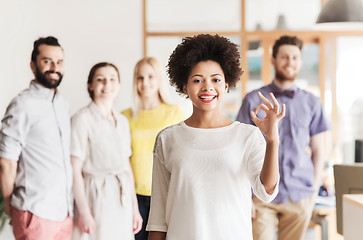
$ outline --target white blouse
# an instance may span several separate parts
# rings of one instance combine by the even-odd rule
[[[126,117],[114,111],[113,114],[116,119],[117,125],[103,116],[94,102],[91,102],[88,106],[80,110],[72,117],[71,146],[71,155],[76,157],[83,161],[83,174],[94,176],[102,176],[110,174],[116,175],[123,172],[127,169],[129,158],[131,155],[131,140],[129,127],[129,123]]]
[[[258,128],[237,122],[223,128],[208,129],[192,128],[182,122],[165,129],[160,132],[156,140],[154,152],[153,179],[151,201],[151,207],[147,230],[167,232],[167,240],[189,240],[252,239],[251,210],[251,186],[256,195],[262,200],[266,202],[273,200],[279,190],[277,186],[272,195],[267,194],[260,180],[260,173],[264,159],[266,143]]]

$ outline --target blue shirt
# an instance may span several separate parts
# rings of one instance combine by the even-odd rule
[[[312,195],[314,192],[313,184],[314,180],[314,168],[309,145],[311,136],[329,130],[329,124],[325,115],[323,109],[320,99],[306,91],[293,86],[290,90],[294,90],[294,97],[292,98],[283,95],[277,98],[280,105],[286,104],[286,113],[284,118],[279,121],[279,135],[280,139],[279,152],[279,165],[280,177],[279,192],[273,202],[278,203],[284,203],[288,202],[290,197],[292,202],[296,202],[307,197]],[[254,125],[251,119],[250,112],[263,102],[258,96],[258,90],[271,101],[268,93],[282,90],[272,83],[249,93],[245,96],[237,118],[238,121]],[[259,111],[257,115],[260,119],[265,117],[265,111]]]

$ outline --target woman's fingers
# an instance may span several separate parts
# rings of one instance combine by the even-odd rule
[[[251,119],[256,125],[257,127],[259,124],[260,119],[258,119],[255,112],[253,111],[250,112],[251,118]]]
[[[272,110],[277,114],[279,114],[280,109],[280,105],[275,97],[273,93],[270,93],[270,97],[273,103],[273,104],[260,92],[258,92],[258,95],[260,98],[268,108],[267,110],[265,109],[264,109],[265,111]],[[260,109],[262,109],[261,107]]]
[[[281,112],[277,115],[279,116],[277,116],[279,120],[281,119],[285,116],[286,110],[286,105],[284,104],[283,103],[282,108]]]
[[[255,111],[251,111],[250,116],[251,114],[251,119],[256,125],[256,121],[260,120],[257,117],[257,112],[260,110],[262,110],[266,112],[270,110],[269,109],[266,105],[262,104],[258,105],[254,110]]]
[[[273,104],[260,92],[258,92],[258,95],[263,102],[254,109],[254,111],[251,111],[251,118],[256,124],[256,121],[261,120],[257,118],[257,113],[259,110],[263,110],[267,115],[269,115],[268,112],[272,110],[275,113],[278,120],[282,119],[285,115],[286,111],[286,106],[284,103],[282,106],[281,112],[279,112],[280,106],[280,105],[275,97],[273,93],[270,93],[271,101],[272,99]]]
[[[272,92],[271,91],[270,96],[274,104],[275,113],[278,114],[279,112],[279,106],[280,106],[277,100]]]
[[[256,115],[258,111],[261,110],[268,111],[269,109],[265,104],[261,104],[257,106],[254,111],[255,113]]]
[[[258,92],[258,95],[260,98],[265,104],[266,105],[270,108],[268,109],[273,109],[274,107],[270,101],[260,92]]]

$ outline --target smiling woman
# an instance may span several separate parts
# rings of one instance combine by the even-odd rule
[[[178,92],[188,97],[193,105],[193,114],[183,122],[171,126],[159,132],[155,142],[153,162],[152,188],[150,214],[147,228],[150,232],[149,240],[181,239],[215,240],[224,239],[252,239],[251,222],[251,187],[263,201],[270,201],[276,196],[279,175],[277,153],[279,143],[277,126],[280,119],[284,116],[285,106],[279,114],[279,104],[272,94],[272,104],[261,94],[257,95],[264,102],[251,116],[261,132],[256,127],[232,121],[225,116],[220,109],[221,102],[229,87],[234,87],[242,74],[238,46],[226,38],[218,35],[201,34],[193,37],[186,37],[175,49],[169,59],[168,70],[170,80]],[[266,117],[262,119],[255,117],[259,108],[266,113]],[[261,133],[265,134],[265,140]]]
[[[134,68],[133,93],[133,107],[122,112],[129,120],[131,135],[132,155],[130,159],[131,164],[135,179],[136,192],[138,200],[139,209],[143,219],[143,224],[142,229],[135,237],[136,240],[148,240],[148,232],[145,230],[150,208],[151,183],[151,179],[153,160],[153,152],[155,139],[159,131],[166,127],[181,122],[185,117],[184,112],[176,105],[170,104],[166,81],[163,77],[163,69],[156,58],[152,57],[145,57],[137,62]]]
[[[193,109],[196,108],[207,110],[216,109],[214,110],[220,111],[219,107],[224,95],[228,89],[228,83],[226,83],[224,73],[221,67],[217,62],[211,61],[203,61],[196,64],[191,73],[188,79],[187,83],[184,87],[184,94],[190,98],[193,103]]]
[[[89,105],[79,110],[72,118],[71,158],[73,169],[73,187],[76,206],[75,211],[75,221],[77,226],[74,230],[74,239],[90,239],[95,240],[120,238],[129,240],[133,239],[134,234],[140,230],[142,220],[138,210],[135,192],[133,176],[129,161],[131,153],[130,131],[127,119],[122,115],[113,110],[113,104],[120,87],[119,73],[117,67],[110,63],[102,62],[93,66],[90,72],[88,80],[88,91],[92,100]]]

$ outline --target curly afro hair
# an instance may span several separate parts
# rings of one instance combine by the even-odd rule
[[[221,67],[224,73],[226,82],[230,88],[234,87],[239,80],[242,73],[242,69],[240,63],[240,54],[238,50],[238,46],[226,38],[218,35],[201,34],[191,37],[185,37],[179,45],[175,49],[171,55],[167,67],[167,72],[170,80],[170,84],[175,87],[178,93],[183,94],[183,87],[187,84],[188,78],[193,67],[200,62],[209,60],[217,62]]]

